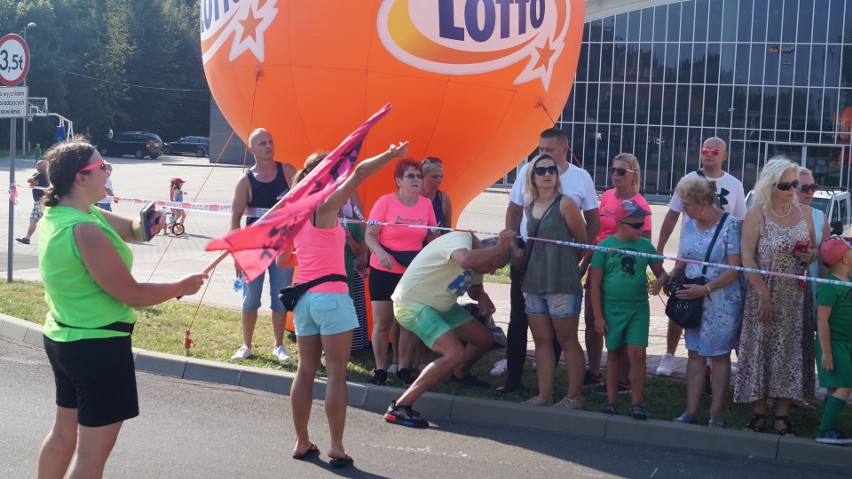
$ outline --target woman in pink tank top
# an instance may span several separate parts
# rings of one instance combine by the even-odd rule
[[[407,154],[407,142],[389,148],[386,152],[358,164],[346,180],[319,206],[294,239],[298,261],[298,272],[294,283],[304,283],[332,275],[343,275],[343,281],[331,279],[311,287],[301,298],[293,311],[299,357],[298,369],[290,391],[292,416],[296,432],[296,443],[293,450],[293,459],[305,460],[319,454],[319,448],[310,441],[308,425],[312,403],[313,384],[324,350],[328,377],[325,400],[331,443],[327,451],[332,466],[336,468],[347,466],[353,462],[346,452],[343,443],[347,400],[346,367],[350,357],[353,330],[359,325],[345,278],[346,273],[344,259],[345,234],[337,218],[338,212],[365,179],[381,169],[393,159]],[[306,160],[304,169],[295,176],[296,181],[303,179],[325,158],[325,154],[313,154]],[[293,267],[295,256],[292,248],[277,259],[279,267]]]

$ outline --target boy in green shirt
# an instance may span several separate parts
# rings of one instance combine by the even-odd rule
[[[827,389],[823,416],[815,440],[820,443],[841,445],[852,444],[852,438],[848,438],[836,429],[837,420],[852,391],[852,287],[820,283],[817,294],[817,337],[815,341],[815,349],[820,385]],[[852,260],[850,238],[843,238],[834,236],[823,242],[820,248],[820,257],[829,269],[825,279],[848,281]]]

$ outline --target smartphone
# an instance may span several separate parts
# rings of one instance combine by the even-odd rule
[[[806,240],[802,241],[801,240],[797,240],[794,247],[794,252],[807,252],[809,248],[810,242],[810,240]]]
[[[140,209],[140,222],[142,229],[143,241],[149,241],[152,237],[151,231],[154,225],[157,210],[155,202],[149,202]]]

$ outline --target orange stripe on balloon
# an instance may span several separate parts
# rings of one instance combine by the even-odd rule
[[[450,48],[433,41],[421,33],[413,24],[408,13],[409,0],[400,0],[392,5],[388,15],[388,33],[398,46],[409,53],[417,52],[416,56],[422,59],[443,64],[477,64],[501,59],[511,55],[527,47],[536,38],[534,37],[521,44],[511,48],[490,52],[471,52]]]

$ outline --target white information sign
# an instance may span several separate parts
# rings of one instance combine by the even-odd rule
[[[27,113],[28,95],[28,87],[0,87],[0,118],[20,118],[25,117]]]

